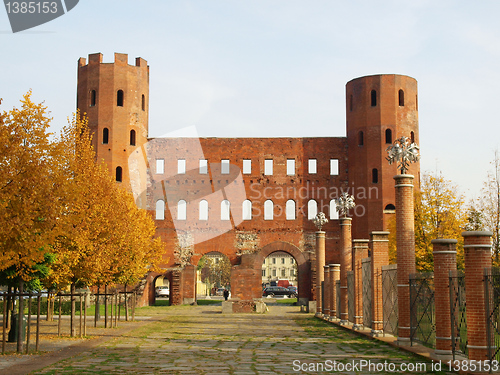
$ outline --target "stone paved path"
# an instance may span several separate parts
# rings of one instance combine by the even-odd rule
[[[202,306],[192,307],[183,306],[179,307],[166,307],[161,310],[161,319],[152,321],[97,346],[81,352],[73,357],[58,362],[34,373],[39,374],[222,374],[292,374],[296,373],[385,374],[396,372],[421,374],[432,373],[430,363],[397,350],[380,342],[359,337],[315,318],[310,314],[299,313],[297,306],[270,306],[270,312],[264,315],[252,314],[221,314],[221,306]],[[371,361],[372,370],[356,368],[352,372],[348,366],[361,361]],[[426,366],[427,371],[399,371],[401,366]],[[389,366],[395,366],[395,372],[384,366],[384,362]],[[339,363],[337,368],[333,369],[334,360]]]

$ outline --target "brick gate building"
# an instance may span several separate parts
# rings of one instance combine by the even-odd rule
[[[397,138],[405,136],[418,142],[417,80],[407,76],[390,74],[361,77],[346,84],[346,136],[289,138],[199,138],[189,129],[179,136],[148,138],[149,84],[149,68],[145,60],[137,57],[135,65],[129,65],[127,54],[115,54],[115,63],[102,63],[102,54],[90,54],[88,60],[80,58],[78,62],[77,107],[87,114],[97,156],[106,162],[118,182],[133,191],[138,205],[150,211],[157,225],[157,233],[166,244],[165,265],[170,283],[171,304],[192,303],[196,297],[196,267],[203,254],[218,252],[227,256],[233,266],[231,279],[232,297],[243,302],[261,297],[262,263],[267,255],[277,251],[285,251],[297,261],[299,298],[303,303],[315,298],[315,228],[310,219],[322,210],[330,220],[323,228],[326,233],[326,265],[339,263],[340,228],[334,201],[344,190],[354,195],[357,206],[352,213],[352,239],[369,239],[369,232],[387,230],[388,221],[395,211],[395,197],[393,176],[397,174],[396,165],[388,165],[386,149]],[[146,281],[142,303],[154,303],[154,279],[161,275],[149,274]],[[410,167],[418,188],[419,162]],[[304,124],[305,133],[313,124]]]

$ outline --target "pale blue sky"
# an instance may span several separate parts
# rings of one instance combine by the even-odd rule
[[[1,52],[0,97],[4,99],[1,109],[10,109],[31,88],[37,101],[44,101],[52,112],[54,130],[59,129],[75,109],[77,59],[101,51],[105,62],[113,62],[113,52],[128,53],[131,65],[138,56],[147,60],[150,66],[150,136],[158,136],[182,127],[195,125],[201,136],[235,137],[322,136],[345,136],[345,84],[355,77],[385,73],[405,74],[418,79],[422,170],[440,170],[470,196],[478,194],[500,139],[499,121],[497,115],[500,80],[500,1],[415,0],[411,1],[199,0],[184,1],[164,0],[80,0],[79,4],[69,13],[51,22],[21,33],[12,34],[5,11],[0,8],[0,38]]]

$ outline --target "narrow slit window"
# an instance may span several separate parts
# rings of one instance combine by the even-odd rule
[[[142,111],[145,111],[146,105],[145,95],[143,93],[141,103]]]
[[[118,166],[116,169],[116,181],[118,182],[122,182],[122,167]]]
[[[411,142],[411,143],[415,143],[415,134],[412,130],[410,134]]]
[[[91,93],[91,97],[90,106],[92,107],[96,105],[96,90],[92,90]]]
[[[117,93],[117,106],[123,107],[124,103],[124,94],[123,90],[118,90]]]
[[[374,168],[373,170],[372,168],[372,183],[376,184],[377,182],[378,184],[378,169]]]
[[[109,130],[108,128],[104,128],[103,131],[103,136],[102,143],[104,144],[108,144],[109,142]]]
[[[363,146],[364,144],[364,135],[363,131],[360,131],[358,134],[358,146]]]
[[[392,130],[390,129],[386,129],[385,134],[385,143],[388,144],[392,144]]]
[[[405,105],[404,102],[404,91],[401,89],[400,89],[398,94],[399,102],[399,106],[403,106]]]
[[[131,146],[135,146],[136,144],[136,134],[135,130],[131,130],[130,133],[130,144]]]
[[[376,90],[372,90],[371,93],[371,106],[373,107],[377,105],[377,95]]]

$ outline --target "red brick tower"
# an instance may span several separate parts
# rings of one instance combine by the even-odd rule
[[[353,223],[353,238],[368,238],[371,231],[383,231],[387,230],[388,221],[395,209],[395,196],[393,176],[397,174],[396,165],[389,165],[386,159],[387,154],[386,149],[398,138],[405,136],[419,143],[418,127],[417,81],[411,77],[400,75],[387,74],[362,77],[352,80],[346,84],[346,110],[349,170],[348,169],[350,193],[355,197],[356,206]],[[415,187],[419,189],[419,174],[420,166],[418,162],[411,165],[408,173],[415,176]]]
[[[135,66],[128,64],[128,55],[116,53],[114,63],[103,63],[102,53],[90,54],[88,64],[85,58],[79,58],[78,63],[77,106],[81,113],[87,115],[90,129],[93,134],[93,145],[98,158],[105,161],[118,182],[130,189],[129,157],[134,152],[138,152],[137,148],[147,142],[148,132],[149,70],[146,60],[140,58],[136,58]],[[136,184],[135,175],[132,179]]]

